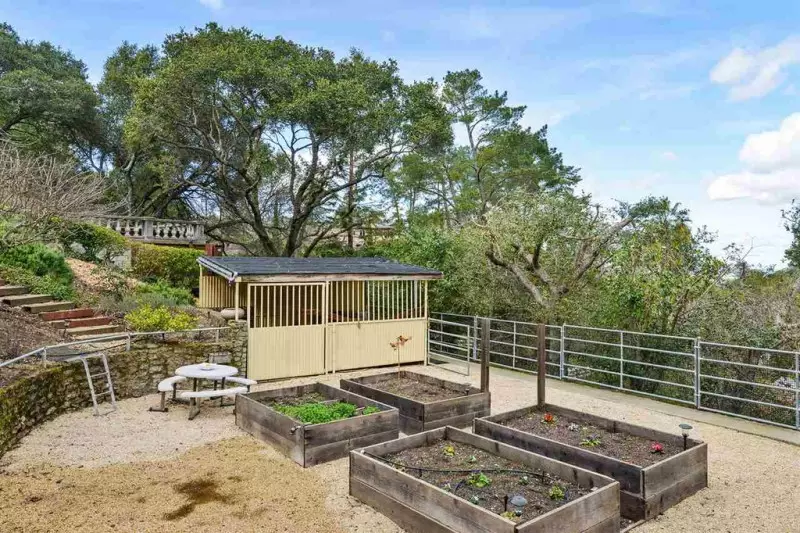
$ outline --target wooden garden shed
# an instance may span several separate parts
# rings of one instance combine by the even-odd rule
[[[426,359],[428,316],[428,281],[442,278],[439,271],[377,258],[200,257],[200,283],[199,306],[212,309],[243,308],[248,327],[248,352],[247,377],[258,380],[269,380],[319,374],[402,363],[422,362]]]

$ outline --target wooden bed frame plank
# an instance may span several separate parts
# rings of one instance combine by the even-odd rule
[[[599,472],[614,478],[621,483],[620,510],[623,517],[635,520],[649,520],[707,485],[707,444],[695,439],[687,439],[688,449],[653,465],[642,467],[591,451],[502,425],[505,421],[525,414],[537,408],[532,406],[497,415],[476,419],[474,423],[474,432],[524,449]],[[603,427],[615,432],[625,432],[651,440],[683,446],[683,438],[672,434],[580,412],[558,406],[546,405],[545,410],[556,415],[565,416]]]
[[[489,392],[482,392],[477,388],[464,384],[455,383],[430,376],[407,371],[380,374],[351,379],[341,379],[340,386],[344,389],[398,408],[400,412],[400,426],[403,433],[410,434],[448,425],[467,427],[475,417],[488,415],[490,410],[491,397]],[[423,402],[378,389],[380,382],[398,376],[442,387],[460,393],[469,392],[467,395],[430,402]]]
[[[399,412],[395,408],[322,383],[236,395],[236,425],[252,435],[272,445],[303,467],[307,467],[346,456],[350,450],[397,438],[399,433]],[[303,424],[257,401],[269,398],[294,397],[311,392],[317,392],[330,399],[347,401],[361,407],[371,406],[380,408],[381,412],[320,424]]]
[[[573,533],[619,533],[619,484],[608,477],[451,427],[445,427],[350,452],[350,493],[354,496],[384,513],[402,527],[413,532],[426,532]],[[593,491],[559,508],[521,524],[517,524],[378,460],[370,455],[381,457],[407,449],[428,445],[443,438],[475,446],[488,452],[537,469],[543,469],[567,480],[572,480]]]

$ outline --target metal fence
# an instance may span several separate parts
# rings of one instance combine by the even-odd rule
[[[709,411],[800,430],[800,352],[718,343],[693,338],[563,324],[546,326],[547,374],[554,378],[633,393]],[[523,372],[536,373],[538,355],[537,323],[489,318],[490,365]],[[431,348],[455,360],[477,362],[482,317],[433,312],[431,319],[448,326],[430,327]],[[461,333],[454,342],[447,339],[459,326]]]
[[[48,356],[67,348],[76,349],[75,353],[70,353],[71,356],[98,350],[96,344],[120,341],[119,347],[124,346],[126,350],[130,350],[133,343],[148,338],[156,337],[163,340],[168,336],[172,337],[191,334],[198,338],[206,334],[213,336],[215,342],[219,342],[221,332],[231,330],[228,326],[218,327],[200,328],[188,330],[172,331],[140,332],[130,332],[116,333],[53,345],[45,346],[11,359],[0,361],[0,368],[19,363],[28,363],[38,360],[43,363],[48,362]],[[107,345],[99,349],[106,350]]]

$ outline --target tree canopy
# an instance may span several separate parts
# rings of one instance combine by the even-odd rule
[[[358,49],[338,56],[331,51],[240,28],[224,28],[215,24],[167,35],[161,43],[123,42],[106,60],[100,81],[92,87],[82,60],[51,43],[27,41],[5,23],[0,26],[0,140],[4,148],[0,175],[18,188],[0,191],[0,247],[34,238],[45,240],[51,223],[91,210],[111,210],[120,214],[203,220],[208,235],[236,253],[291,256],[359,254],[384,256],[441,269],[446,279],[431,286],[430,300],[434,309],[533,320],[564,321],[669,334],[716,335],[720,339],[800,347],[796,334],[800,257],[800,207],[794,204],[784,212],[785,227],[794,237],[785,257],[792,268],[775,272],[748,268],[744,251],[730,247],[724,255],[711,253],[717,235],[692,223],[689,211],[666,198],[644,198],[630,204],[603,204],[581,191],[581,170],[555,146],[548,124],[531,127],[526,108],[501,88],[487,86],[479,70],[448,71],[441,79],[411,82],[403,78],[394,59],[376,60]],[[35,191],[44,185],[52,192],[40,199]]]
[[[80,137],[93,134],[96,125],[95,117],[98,100],[93,88],[87,79],[85,65],[69,53],[45,41],[37,43],[25,41],[6,23],[0,25],[0,139],[10,140],[32,152],[49,152],[68,153],[71,145]]]

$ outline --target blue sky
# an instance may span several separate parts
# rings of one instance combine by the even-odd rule
[[[525,123],[533,127],[549,123],[552,141],[564,154],[567,162],[583,168],[583,188],[602,201],[635,200],[647,194],[665,195],[691,209],[693,221],[719,233],[718,251],[730,241],[753,247],[749,260],[764,264],[778,263],[790,239],[782,227],[780,212],[800,190],[800,120],[798,100],[800,81],[800,2],[740,1],[621,0],[617,2],[339,2],[224,0],[15,0],[0,0],[0,15],[25,38],[55,42],[85,61],[94,82],[101,76],[104,59],[123,41],[160,44],[166,34],[214,20],[225,26],[248,26],[265,35],[281,35],[302,43],[330,48],[340,54],[355,46],[375,58],[395,57],[405,78],[441,78],[449,69],[478,68],[490,89],[508,90],[512,103],[528,105]]]

